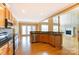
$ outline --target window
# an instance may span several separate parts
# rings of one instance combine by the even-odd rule
[[[22,35],[30,35],[30,31],[35,31],[36,27],[32,25],[33,26],[29,25],[27,26],[26,24],[26,26],[22,26]]]
[[[41,31],[48,31],[48,25],[42,25],[41,27]]]
[[[56,17],[53,17],[53,20],[54,24],[58,24],[58,16],[54,16]]]
[[[27,26],[27,32],[26,30],[27,33],[25,34],[30,34],[31,28],[31,26]]]
[[[26,34],[26,26],[22,26],[22,35]]]
[[[58,16],[54,16],[56,17],[53,17],[53,24],[54,22],[53,26],[53,30],[54,32],[58,32],[58,24],[59,26],[58,21]]]
[[[58,26],[56,25],[53,26],[53,31],[56,32],[58,32]]]
[[[35,31],[36,30],[35,26],[32,26],[31,29],[31,31]]]
[[[35,26],[27,26],[27,33],[29,36],[30,32],[31,31],[35,31]]]

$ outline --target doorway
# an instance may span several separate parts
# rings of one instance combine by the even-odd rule
[[[23,43],[24,45],[25,42],[30,43],[30,32],[32,31],[36,31],[36,26],[34,25],[22,25],[21,28],[21,43]]]

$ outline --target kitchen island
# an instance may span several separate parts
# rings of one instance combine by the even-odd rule
[[[62,47],[62,32],[50,32],[52,31],[48,32],[36,31],[31,31],[30,34],[31,43],[40,43],[38,42],[42,43],[46,43],[51,45],[56,48],[61,49]]]

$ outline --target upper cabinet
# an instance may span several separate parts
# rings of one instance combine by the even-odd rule
[[[5,8],[3,4],[0,4],[0,27],[4,27],[5,25],[5,19],[4,21],[5,17]]]
[[[0,28],[1,28],[13,27],[14,28],[16,24],[16,19],[13,17],[12,12],[11,12],[9,7],[7,7],[7,5],[0,4]]]
[[[6,19],[10,20],[10,11],[8,9],[7,7],[5,11],[6,11],[5,15],[6,14],[5,18],[6,16]]]

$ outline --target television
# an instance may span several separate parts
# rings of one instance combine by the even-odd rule
[[[66,34],[71,35],[71,30],[66,30]]]
[[[65,35],[68,36],[74,36],[75,35],[75,31],[74,27],[67,27],[65,30]]]

